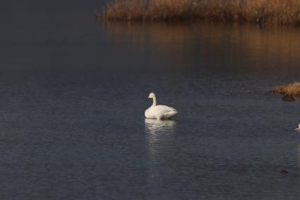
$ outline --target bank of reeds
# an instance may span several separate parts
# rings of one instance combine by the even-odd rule
[[[97,19],[108,20],[145,20],[154,21],[177,20],[197,20],[201,19],[203,20],[222,21],[245,22],[250,22],[268,24],[293,25],[300,25],[300,0],[111,0],[103,9],[100,14],[98,14]]]
[[[277,86],[276,86],[271,89],[271,93],[276,94],[284,95],[283,96],[283,100],[290,101],[294,101],[296,97],[297,98],[300,98],[300,82],[296,82],[294,83],[285,85]]]

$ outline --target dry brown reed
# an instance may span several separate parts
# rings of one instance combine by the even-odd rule
[[[104,12],[103,12],[101,17],[108,20],[137,20],[146,18],[147,12],[147,1],[145,0],[114,0],[107,4],[108,5],[104,8]]]
[[[98,15],[98,19],[111,20],[190,20],[201,19],[206,20],[223,21],[246,22],[250,22],[268,24],[291,25],[300,25],[300,0],[111,0],[103,10],[103,12]]]
[[[285,85],[277,86],[276,86],[271,89],[271,93],[276,94],[284,95],[284,100],[288,99],[290,100],[294,100],[294,98],[299,98],[300,96],[300,82],[293,82],[295,83]]]

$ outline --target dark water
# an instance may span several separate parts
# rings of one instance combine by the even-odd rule
[[[57,1],[33,1],[2,3],[6,11],[0,14],[8,20],[2,22],[6,30],[0,37],[0,113],[0,195],[1,199],[157,199],[279,199],[300,199],[300,135],[294,130],[300,122],[300,105],[298,101],[292,103],[282,102],[281,97],[267,93],[272,86],[300,80],[300,49],[299,30],[291,28],[260,28],[255,26],[219,25],[205,23],[163,24],[109,23],[95,23],[93,19],[94,9],[101,3],[97,1],[61,3]],[[151,103],[146,98],[151,90],[157,94],[158,102],[175,107],[180,112],[174,121],[144,120],[144,111]],[[281,170],[286,170],[288,174],[282,174]]]

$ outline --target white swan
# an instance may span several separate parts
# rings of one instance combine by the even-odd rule
[[[297,131],[300,131],[300,124],[298,124],[298,128],[294,129]]]
[[[163,105],[157,105],[156,97],[154,93],[152,92],[151,92],[148,97],[153,99],[153,103],[145,112],[145,117],[151,119],[169,119],[178,114],[178,111],[175,109],[171,107]]]

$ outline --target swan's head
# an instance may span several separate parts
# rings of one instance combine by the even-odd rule
[[[149,98],[155,98],[155,94],[152,92],[151,92],[148,97]]]

